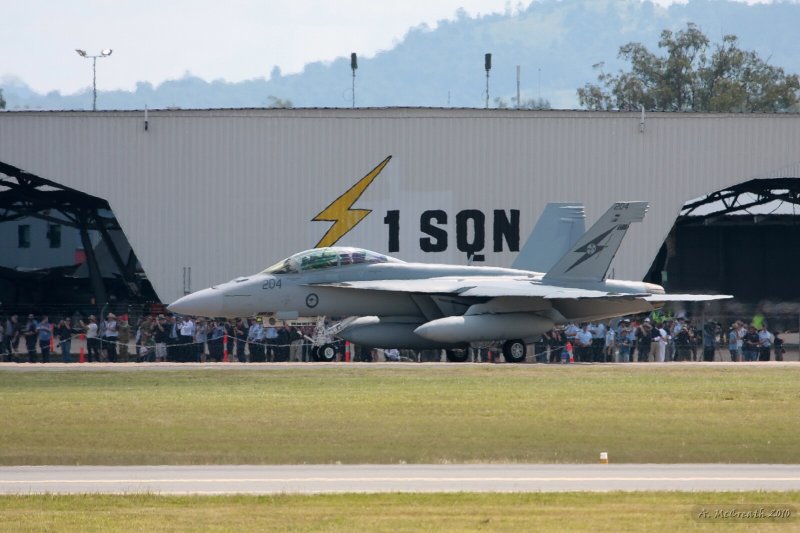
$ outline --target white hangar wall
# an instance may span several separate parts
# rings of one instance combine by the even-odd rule
[[[648,200],[652,206],[645,222],[633,226],[612,266],[615,278],[642,279],[685,201],[752,178],[800,177],[800,115],[648,114],[641,129],[639,114],[568,111],[530,111],[392,108],[344,110],[214,110],[149,112],[148,130],[144,129],[144,112],[0,112],[0,161],[108,200],[162,301],[170,302],[184,293],[261,269],[294,252],[314,247],[332,224],[311,219],[389,155],[392,159],[353,205],[355,209],[373,210],[337,243],[390,253],[390,235],[395,228],[400,249],[392,254],[407,260],[464,263],[467,255],[457,247],[457,213],[476,209],[462,221],[466,243],[472,242],[474,218],[485,217],[485,260],[490,265],[509,265],[516,255],[502,239],[502,252],[494,252],[493,226],[494,210],[519,211],[520,246],[548,201],[584,201],[589,225],[616,200]],[[447,218],[432,221],[448,233],[445,251],[423,252],[421,219],[430,220],[432,210],[444,211]],[[191,287],[185,287],[184,268],[191,267]]]

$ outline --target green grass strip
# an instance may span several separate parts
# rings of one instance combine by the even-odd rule
[[[353,494],[298,496],[168,496],[146,495],[124,496],[85,495],[67,496],[0,496],[0,530],[27,531],[93,532],[181,530],[186,531],[364,531],[378,532],[429,531],[695,531],[796,530],[800,525],[797,519],[776,523],[761,520],[754,523],[700,523],[695,518],[695,505],[726,509],[744,503],[783,508],[787,505],[800,509],[800,492],[774,493],[768,492],[718,493],[639,492],[635,493],[391,494]]]
[[[340,366],[257,370],[190,370],[131,372],[0,372],[0,465],[238,464],[512,462],[553,463],[594,463],[602,450],[608,452],[611,462],[672,463],[697,462],[746,463],[800,463],[800,367],[749,366],[745,367],[619,365],[615,366],[453,365],[442,367],[401,366],[385,368]]]

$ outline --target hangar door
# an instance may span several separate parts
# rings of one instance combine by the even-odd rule
[[[646,280],[664,285],[669,292],[693,292],[710,291],[735,295],[738,301],[754,303],[766,300],[785,302],[800,299],[800,285],[797,272],[800,265],[800,178],[780,178],[764,180],[752,180],[689,202],[683,208],[647,275]]]
[[[34,311],[45,312],[71,311],[78,308],[90,310],[106,306],[121,313],[131,304],[144,304],[157,301],[156,296],[107,201],[64,186],[54,181],[33,174],[0,161],[0,301],[0,307],[5,313]]]

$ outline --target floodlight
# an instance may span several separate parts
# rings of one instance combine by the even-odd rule
[[[93,60],[92,61],[93,79],[92,83],[93,89],[93,95],[92,110],[95,111],[96,109],[97,89],[96,86],[96,61],[98,58],[109,57],[112,53],[112,49],[105,49],[101,50],[100,54],[94,55],[89,55],[85,50],[79,49],[74,50],[82,57]]]

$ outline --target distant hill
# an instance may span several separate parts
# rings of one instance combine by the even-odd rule
[[[493,107],[495,96],[509,101],[516,95],[516,66],[521,65],[523,100],[540,97],[550,101],[554,108],[578,108],[576,89],[597,76],[591,65],[604,61],[606,70],[616,70],[622,66],[617,58],[618,46],[634,40],[655,49],[661,29],[680,30],[689,21],[695,22],[716,43],[725,33],[739,36],[742,48],[755,50],[764,58],[789,72],[800,73],[800,3],[781,2],[749,5],[739,1],[693,0],[666,8],[637,0],[542,0],[517,13],[471,18],[462,12],[453,20],[441,21],[434,30],[424,26],[412,28],[394,48],[371,57],[359,57],[356,85],[356,102],[359,107],[405,106],[464,107],[483,107],[485,86],[484,53],[494,54],[489,88]],[[269,79],[260,78],[240,82],[206,81],[190,75],[155,86],[141,81],[133,92],[121,91],[99,92],[99,109],[186,108],[219,108],[268,107],[272,97],[290,100],[295,107],[350,107],[351,74],[348,57],[333,61],[308,63],[301,74],[284,75],[275,67]],[[69,95],[52,92],[44,95],[33,92],[20,80],[1,81],[8,109],[88,109],[91,105],[91,90]]]

